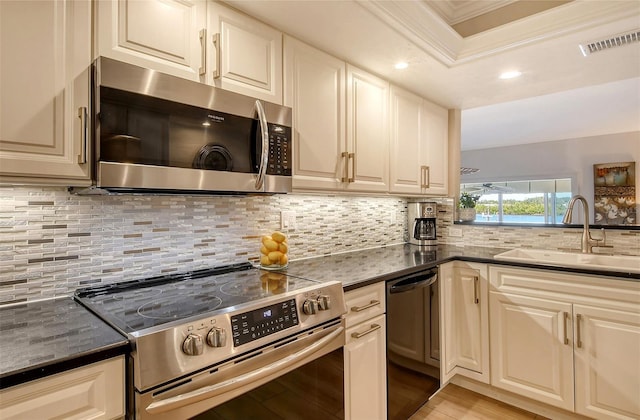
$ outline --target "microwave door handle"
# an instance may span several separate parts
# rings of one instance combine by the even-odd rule
[[[265,112],[261,101],[256,99],[255,106],[260,124],[260,127],[262,135],[262,152],[260,160],[260,164],[257,176],[255,187],[256,190],[262,190],[264,187],[264,181],[268,163],[269,149],[268,127]]]
[[[344,333],[344,327],[339,327],[332,332],[310,345],[273,363],[233,378],[179,395],[154,402],[147,407],[146,411],[151,414],[158,414],[167,412],[199,401],[218,396],[225,393],[230,392],[253,382],[277,373],[301,361],[310,361],[315,359],[314,355],[325,348],[335,339]]]

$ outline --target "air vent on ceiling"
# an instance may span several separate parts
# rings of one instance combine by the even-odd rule
[[[640,30],[636,30],[631,32],[614,36],[603,40],[595,41],[585,44],[580,44],[579,47],[582,53],[585,57],[590,54],[604,50],[622,46],[632,44],[640,41]]]

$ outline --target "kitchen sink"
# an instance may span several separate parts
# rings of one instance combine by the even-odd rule
[[[573,267],[602,270],[611,271],[635,273],[640,273],[640,257],[636,256],[623,256],[596,254],[576,253],[535,249],[528,249],[516,248],[494,256],[496,260],[504,260],[547,265]]]

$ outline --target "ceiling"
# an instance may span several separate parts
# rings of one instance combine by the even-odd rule
[[[578,45],[640,30],[640,2],[635,0],[516,1],[512,0],[419,0],[411,1],[327,0],[227,0],[229,4],[295,37],[417,93],[443,106],[462,110],[462,149],[467,150],[633,131],[640,131],[640,41],[583,56]],[[508,70],[519,70],[523,74],[516,79],[500,80],[498,74]],[[393,65],[400,60],[410,63],[406,70],[396,70]]]

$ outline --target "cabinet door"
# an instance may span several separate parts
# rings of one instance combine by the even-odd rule
[[[347,146],[349,154],[348,162],[349,170],[347,190],[362,191],[388,191],[388,153],[389,147],[388,114],[389,86],[387,82],[352,66],[347,65]]]
[[[420,118],[422,99],[411,93],[395,87],[391,87],[390,102],[390,120],[391,128],[390,151],[390,192],[414,194],[421,194],[424,180],[421,157],[421,141]]]
[[[147,0],[143,1],[103,0],[95,2],[97,6],[97,50],[99,55],[196,81],[200,80],[200,69],[204,64],[205,39],[200,40],[201,30],[205,30],[206,20],[206,0]]]
[[[211,64],[207,79],[207,83],[232,91],[278,104],[283,104],[282,91],[282,33],[248,16],[222,5],[217,2],[210,1],[207,5],[210,37],[220,36],[218,40],[212,44],[210,59]]]
[[[289,37],[285,37],[284,57],[285,61],[284,74],[284,105],[293,108],[293,187],[300,189],[314,189],[333,190],[342,188],[341,177],[346,176],[343,171],[345,161],[340,155],[346,148],[345,137],[345,63],[333,57]]]
[[[423,100],[421,110],[421,118],[420,122],[421,136],[421,153],[424,169],[425,186],[421,192],[429,194],[447,195],[448,190],[448,110],[431,103]]]
[[[19,385],[0,391],[0,417],[4,420],[37,419],[107,419],[122,418],[125,413],[124,407],[125,395],[124,357],[120,356],[109,360],[95,363],[88,366],[75,369],[38,380]]]
[[[576,412],[591,417],[601,419],[640,419],[640,313],[597,308],[574,304],[574,330],[576,405]]]
[[[387,397],[386,388],[386,370],[385,315],[380,315],[348,329],[347,333],[346,344],[344,348],[345,402],[345,420],[365,420],[386,419],[386,401]]]
[[[571,325],[571,304],[552,300],[491,292],[490,298],[491,385],[570,411],[574,410],[573,377],[573,353]]]
[[[441,373],[444,383],[457,374],[475,379],[485,383],[489,383],[489,347],[487,267],[482,264],[452,262],[441,266],[440,277],[442,317],[441,325],[444,356],[441,359]]]
[[[0,181],[25,183],[89,185],[90,179],[88,132],[89,98],[89,69],[91,62],[91,2],[78,1],[0,1],[0,127]]]

